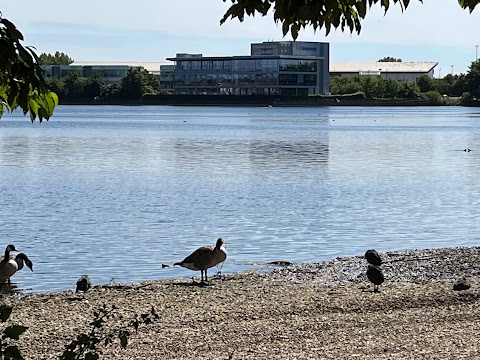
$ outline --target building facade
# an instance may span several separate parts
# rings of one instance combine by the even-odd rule
[[[166,59],[175,62],[173,85],[174,94],[205,95],[303,95],[326,94],[329,89],[329,43],[281,41],[278,42],[251,43],[251,55],[247,56],[204,57],[200,54],[177,54],[175,58]]]
[[[333,77],[338,76],[342,77],[361,76],[379,76],[386,80],[390,79],[399,82],[405,82],[416,83],[419,78],[426,75],[433,79],[434,73],[434,69],[438,64],[438,62],[424,61],[417,62],[338,62],[330,64],[330,76]]]
[[[127,74],[130,69],[135,68],[147,70],[151,74],[157,77],[160,82],[161,90],[168,90],[173,91],[172,85],[173,83],[173,69],[174,67],[172,62],[96,62],[81,61],[66,65],[41,65],[47,79],[55,77],[63,81],[68,73],[72,71],[78,72],[79,76],[88,78],[95,74],[99,75],[105,84],[120,84],[122,80]]]

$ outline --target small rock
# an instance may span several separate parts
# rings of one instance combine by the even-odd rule
[[[453,290],[458,291],[467,290],[470,288],[470,284],[465,278],[461,278],[456,281],[453,286]]]

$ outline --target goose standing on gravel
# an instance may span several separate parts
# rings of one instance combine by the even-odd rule
[[[371,264],[375,266],[379,266],[382,264],[382,260],[380,256],[377,251],[373,249],[368,249],[365,254],[365,258],[369,264]]]
[[[384,281],[384,277],[383,273],[379,267],[371,264],[368,267],[367,272],[367,276],[368,280],[374,284],[374,292],[379,292],[378,286],[381,285]]]
[[[225,247],[223,246],[224,242],[222,238],[218,238],[215,247],[207,246],[200,247],[182,261],[174,264],[192,270],[196,271],[201,270],[201,283],[208,281],[207,270],[212,267],[226,260],[227,254]],[[204,272],[205,274],[205,280],[204,277]]]
[[[20,253],[15,256],[11,255],[7,261],[4,260],[8,259],[5,257],[0,263],[0,283],[7,281],[10,283],[10,279],[17,271],[22,270],[25,264],[33,272],[33,264],[26,254]]]

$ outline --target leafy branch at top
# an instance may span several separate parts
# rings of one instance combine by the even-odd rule
[[[12,111],[19,107],[22,109],[24,114],[29,113],[32,123],[38,115],[40,123],[44,118],[48,120],[53,113],[55,106],[58,105],[58,98],[56,94],[48,90],[45,80],[43,71],[39,63],[39,59],[32,47],[24,47],[21,42],[24,40],[23,36],[13,23],[3,17],[0,11],[0,118],[2,117],[4,110]]]
[[[408,6],[411,0],[230,0],[232,4],[219,23],[223,24],[230,18],[237,18],[240,22],[244,21],[245,16],[253,16],[257,13],[265,17],[270,10],[273,9],[273,18],[276,23],[281,23],[284,36],[291,32],[293,39],[297,39],[299,31],[310,25],[316,31],[320,29],[325,29],[327,36],[332,28],[339,28],[343,31],[348,28],[351,33],[355,32],[360,33],[361,29],[361,22],[366,16],[368,10],[374,5],[379,4],[386,14],[389,9],[391,4],[398,4],[403,12]],[[461,7],[472,12],[480,0],[457,0]],[[226,2],[229,0],[222,0]]]

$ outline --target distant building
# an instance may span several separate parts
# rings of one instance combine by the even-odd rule
[[[337,62],[333,63],[330,63],[330,77],[339,76],[379,76],[385,79],[390,79],[401,82],[406,81],[412,83],[416,83],[417,79],[424,75],[426,75],[433,79],[434,69],[438,64],[438,62]]]
[[[201,54],[194,54],[182,53],[166,60],[175,61],[173,89],[175,94],[208,95],[303,95],[324,94],[329,92],[329,43],[280,41],[278,42],[251,43],[251,55],[241,56],[225,56],[205,57]]]
[[[45,72],[47,79],[53,77],[59,78],[60,80],[64,80],[67,73],[71,71],[77,71],[81,77],[89,77],[96,73],[100,75],[103,81],[107,84],[121,83],[122,78],[126,76],[129,69],[134,68],[144,69],[157,77],[162,85],[162,74],[161,67],[166,66],[168,69],[168,66],[172,67],[173,62],[127,62],[105,62],[99,61],[95,62],[83,61],[79,61],[68,65],[42,65],[42,68]],[[172,81],[166,79],[166,87],[172,87]]]

